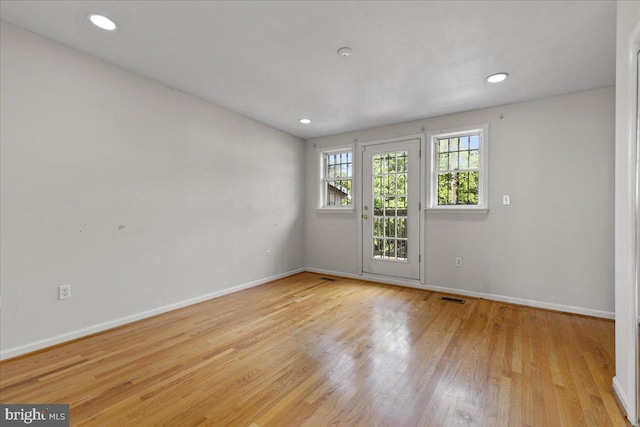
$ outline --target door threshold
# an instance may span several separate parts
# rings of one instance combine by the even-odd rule
[[[423,283],[418,279],[413,279],[403,278],[392,276],[388,276],[376,274],[362,272],[361,275],[362,278],[369,281],[388,284],[404,286],[414,288],[425,289],[424,283]]]

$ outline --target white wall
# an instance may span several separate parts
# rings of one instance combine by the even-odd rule
[[[426,213],[426,245],[425,282],[428,287],[439,287],[469,294],[493,295],[506,300],[612,318],[614,307],[614,88],[610,87],[558,97],[485,109],[310,140],[306,142],[306,197],[305,243],[306,267],[357,276],[359,251],[358,231],[360,211],[350,214],[317,213],[318,173],[317,149],[347,144],[415,134],[428,131],[489,122],[489,183],[490,211],[487,215]],[[511,195],[511,206],[501,206],[502,194]],[[465,267],[457,268],[454,261],[457,256],[463,257]]]
[[[632,122],[634,96],[631,81],[634,77],[634,71],[630,70],[629,62],[630,58],[629,51],[632,32],[640,23],[640,1],[617,1],[616,95],[616,124],[615,217],[616,221],[615,238],[615,278],[616,344],[616,376],[614,380],[614,387],[635,426],[638,419],[635,415],[637,406],[636,383],[637,372],[635,325],[637,321],[634,311],[635,297],[634,285],[632,275],[634,258],[638,255],[634,253],[633,233],[635,220],[632,209],[635,171],[632,166],[635,155],[634,143],[627,133]]]
[[[302,268],[303,258],[303,141],[274,129],[23,30],[3,21],[1,27],[1,291],[2,301],[0,338],[2,354],[6,357],[112,325],[136,315]],[[69,283],[72,288],[72,299],[57,301],[57,286]],[[273,259],[265,258],[267,248],[273,251]]]

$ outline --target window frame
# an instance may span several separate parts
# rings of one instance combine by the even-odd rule
[[[355,195],[355,178],[356,174],[355,167],[355,153],[354,144],[342,146],[318,149],[319,177],[319,195],[317,212],[354,213],[356,208],[355,205],[356,200]],[[327,177],[327,164],[326,159],[329,154],[351,153],[351,175],[348,177],[340,177],[341,180],[351,180],[351,205],[342,206],[330,205],[327,204],[327,185],[329,181]]]
[[[488,213],[489,209],[488,196],[488,177],[489,173],[488,166],[488,153],[489,139],[488,135],[489,123],[484,123],[477,125],[473,125],[448,129],[433,131],[427,133],[428,148],[428,170],[430,182],[427,186],[428,192],[427,197],[428,203],[426,209],[429,213],[434,213],[438,212],[447,213]],[[478,186],[478,204],[474,205],[467,205],[463,204],[455,205],[438,205],[437,197],[438,193],[438,159],[436,145],[439,140],[448,138],[472,135],[479,134],[479,152],[478,169],[479,173]]]

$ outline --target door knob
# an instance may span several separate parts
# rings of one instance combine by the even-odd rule
[[[367,218],[368,220],[368,215],[364,214],[363,213],[362,218],[366,220]]]

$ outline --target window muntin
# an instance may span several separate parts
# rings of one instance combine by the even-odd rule
[[[446,210],[450,209],[486,212],[488,208],[487,197],[487,142],[488,124],[483,125],[440,132],[430,134],[431,170],[432,181],[431,185],[430,208],[436,210]]]
[[[352,150],[342,150],[340,151],[327,152],[323,154],[323,195],[322,206],[326,208],[353,208],[353,154]]]

